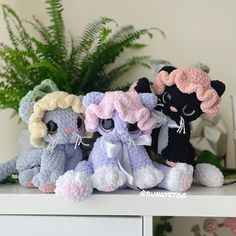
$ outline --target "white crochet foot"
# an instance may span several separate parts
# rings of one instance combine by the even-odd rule
[[[151,165],[134,172],[134,181],[137,187],[141,189],[145,189],[152,188],[156,186],[161,182],[164,176],[163,172]]]
[[[91,180],[94,188],[95,188],[100,191],[109,192],[115,191],[117,189],[122,186],[126,183],[126,178],[124,174],[115,166],[105,166],[95,170],[93,175],[91,176]]]
[[[192,166],[185,163],[177,163],[175,167],[170,168],[169,172],[168,172],[164,178],[163,182],[158,186],[168,190],[178,192],[183,192],[188,190],[191,186],[193,179],[193,168]]]
[[[224,177],[221,171],[216,167],[214,165],[202,163],[203,164],[197,164],[195,168],[194,177],[194,181],[195,181],[200,184],[204,185],[208,187],[220,187],[223,185],[224,181]]]
[[[72,171],[67,171],[64,175],[59,177],[60,178],[56,181],[56,185],[55,194],[64,198],[67,200],[72,201],[78,201],[83,200],[90,196],[92,193],[93,189],[92,184],[90,180],[90,178],[86,173],[82,172],[78,172],[71,170]]]

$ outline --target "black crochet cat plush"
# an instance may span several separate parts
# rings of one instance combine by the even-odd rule
[[[223,183],[223,176],[220,170],[214,166],[209,164],[199,164],[195,165],[195,152],[189,140],[191,131],[189,123],[204,114],[210,116],[216,115],[218,111],[218,105],[221,97],[225,90],[225,85],[219,81],[211,81],[207,73],[199,68],[193,67],[176,68],[172,66],[164,66],[159,72],[156,80],[151,87],[147,78],[141,79],[131,86],[131,90],[134,89],[139,93],[148,92],[154,92],[158,98],[158,102],[156,110],[157,123],[160,123],[160,117],[163,117],[162,125],[158,125],[152,132],[152,143],[151,150],[160,155],[167,165],[156,164],[157,167],[165,173],[165,177],[159,187],[174,191],[185,191],[191,186],[193,179],[193,165],[194,167],[194,180],[203,185],[210,187],[220,187]]]

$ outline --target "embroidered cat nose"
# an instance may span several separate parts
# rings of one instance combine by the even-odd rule
[[[177,108],[173,106],[170,106],[170,110],[173,112],[178,112]]]
[[[65,133],[68,135],[69,135],[73,132],[73,128],[69,127],[68,127],[64,129]]]

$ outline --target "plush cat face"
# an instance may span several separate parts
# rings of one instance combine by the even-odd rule
[[[181,116],[185,121],[190,122],[198,118],[203,112],[204,108],[208,111],[213,112],[213,113],[217,110],[218,106],[217,106],[220,101],[219,97],[223,94],[225,90],[225,86],[222,82],[218,81],[211,81],[206,73],[196,68],[184,68],[181,70],[171,66],[168,66],[163,68],[160,72],[160,77],[157,77],[157,84],[154,83],[154,90],[157,85],[157,95],[159,99],[159,104],[158,109],[163,111],[162,112],[176,121],[178,121]]]
[[[93,132],[98,131],[102,136],[106,136],[109,140],[114,142],[119,141],[126,143],[131,139],[129,138],[135,139],[141,135],[146,132],[150,132],[154,126],[156,122],[152,115],[151,110],[153,110],[157,103],[157,99],[154,94],[141,94],[139,95],[135,92],[130,92],[126,93],[118,91],[114,92],[100,93],[93,92],[86,95],[83,100],[83,104],[87,107],[85,115],[85,119],[86,129]]]
[[[177,122],[179,122],[181,116],[183,117],[185,121],[190,122],[196,119],[203,113],[200,107],[201,103],[197,98],[195,93],[187,94],[180,92],[176,85],[175,85],[168,87],[169,86],[166,87],[163,94],[157,96],[159,99],[157,109],[161,111],[166,115],[170,117]]]
[[[59,108],[54,109],[56,110],[51,111],[47,111],[44,116],[43,121],[47,128],[47,133],[44,137],[45,142],[49,143],[55,140],[58,140],[57,144],[60,144],[75,143],[79,134],[79,136],[83,136],[85,131],[83,119],[83,116],[80,114],[75,112],[70,108],[65,109]]]
[[[20,106],[19,113],[23,120],[28,124],[30,135],[30,141],[33,147],[43,147],[50,142],[53,147],[57,144],[62,144],[77,143],[81,138],[84,134],[85,131],[83,119],[84,108],[79,97],[65,92],[57,91],[46,95],[36,102],[32,101],[28,102],[28,101],[23,102]]]
[[[109,140],[114,142],[119,141],[126,143],[128,142],[130,138],[135,139],[140,136],[145,132],[141,130],[137,127],[137,122],[133,123],[129,123],[122,120],[119,115],[115,110],[111,118],[105,119],[99,119],[99,125],[97,129],[99,133],[103,136],[105,136],[110,139]]]

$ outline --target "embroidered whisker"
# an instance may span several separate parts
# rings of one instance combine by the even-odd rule
[[[85,146],[90,146],[90,145],[83,142],[83,138],[93,138],[89,136],[82,136],[78,134],[77,133],[77,137],[74,148],[75,149],[79,146],[81,145],[79,144],[83,144]]]
[[[52,141],[48,144],[47,149],[50,150],[51,154],[54,150],[54,149],[58,144],[61,138],[59,137],[55,139],[53,139],[53,138],[50,134],[49,136]]]

